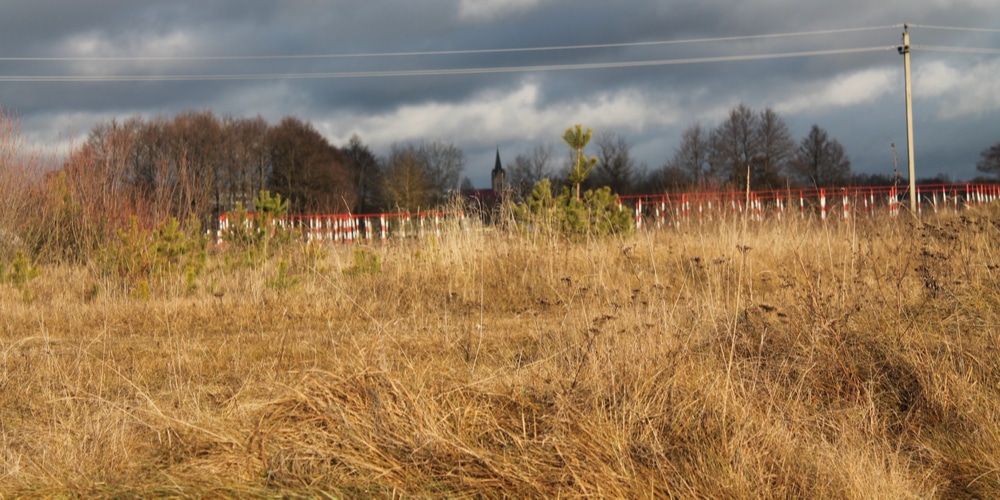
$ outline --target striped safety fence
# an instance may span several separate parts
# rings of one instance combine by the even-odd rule
[[[908,206],[909,195],[905,186],[794,189],[762,191],[700,192],[621,196],[618,209],[631,211],[636,229],[679,229],[690,224],[703,224],[744,216],[759,223],[772,217],[779,221],[787,219],[788,209],[797,199],[800,219],[814,218],[826,222],[832,214],[832,220],[871,217],[886,214],[890,217],[898,217],[903,203]],[[408,238],[442,237],[446,229],[470,229],[464,212],[438,212],[414,213],[295,215],[272,221],[274,226],[297,232],[308,242],[346,244]],[[944,211],[958,211],[1000,200],[1000,185],[963,183],[953,184],[919,185],[917,189],[918,214],[922,214],[924,201],[931,205],[935,214]],[[257,218],[251,213],[239,220],[237,214],[222,214],[219,219],[217,243],[224,243],[239,223],[247,230],[255,226]]]
[[[423,238],[429,235],[441,237],[445,228],[465,230],[470,228],[464,212],[421,212],[416,214],[394,213],[357,215],[356,214],[289,215],[272,222],[273,225],[300,235],[305,242],[316,243],[348,244],[379,241],[384,242],[390,239],[415,238]],[[256,229],[258,219],[255,214],[247,214],[241,219],[237,214],[228,213],[220,216],[216,241],[220,244],[229,241],[235,224],[242,224],[245,229]]]
[[[701,224],[715,220],[746,216],[749,220],[761,221],[771,218],[778,220],[786,219],[788,207],[797,201],[800,219],[815,218],[821,221],[870,217],[886,214],[898,218],[903,207],[909,207],[908,186],[865,187],[794,189],[759,191],[700,192],[621,196],[620,203],[633,209],[637,228],[649,228],[682,227],[687,224]],[[953,184],[924,184],[917,187],[917,215],[922,214],[925,202],[933,207],[934,214],[946,210],[957,211],[1000,200],[1000,185],[986,184],[957,183]]]

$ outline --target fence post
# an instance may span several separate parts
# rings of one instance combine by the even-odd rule
[[[216,244],[221,246],[222,240],[222,235],[227,217],[226,213],[219,216],[218,229],[216,236]]]
[[[820,193],[821,197],[820,201],[821,207],[821,220],[825,221],[827,217],[826,198],[824,189],[821,189]]]

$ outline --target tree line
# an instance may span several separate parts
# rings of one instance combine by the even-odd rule
[[[196,217],[208,224],[239,205],[252,209],[254,197],[264,189],[288,199],[291,214],[406,212],[435,208],[452,196],[472,189],[471,180],[462,177],[466,162],[462,149],[446,141],[393,144],[385,155],[376,155],[356,134],[343,146],[333,145],[311,124],[290,116],[273,125],[261,117],[245,118],[219,117],[210,111],[184,112],[171,118],[111,120],[94,126],[84,143],[72,151],[64,169],[74,184],[98,208],[105,198],[108,206],[128,205],[130,211],[144,212],[153,220]],[[606,186],[617,195],[705,189],[771,189],[893,183],[901,179],[883,175],[854,174],[844,146],[819,125],[813,125],[805,137],[794,140],[784,119],[770,107],[758,112],[743,104],[732,108],[725,119],[713,127],[696,121],[685,128],[675,152],[660,167],[652,169],[635,159],[630,142],[612,131],[595,134],[593,163],[580,164],[580,151],[570,147],[565,156],[549,143],[538,144],[506,164],[508,185],[515,199],[524,199],[540,179],[550,179],[554,190],[565,184],[577,191]],[[983,153],[980,171],[998,172],[996,147]]]
[[[635,194],[707,189],[744,189],[748,184],[754,190],[793,187],[819,187],[874,183],[885,180],[877,176],[852,175],[850,160],[842,144],[820,126],[814,124],[806,136],[796,142],[783,118],[771,108],[758,112],[741,103],[730,111],[726,119],[714,127],[696,122],[685,128],[674,154],[659,168],[651,169],[633,158],[631,145],[623,136],[606,132],[595,137],[597,162],[590,177],[583,184],[584,188],[607,185],[618,194]],[[528,193],[539,179],[546,178],[568,182],[573,170],[565,166],[560,170],[551,145],[544,144],[517,156],[510,167],[510,179],[516,193]]]
[[[355,135],[341,148],[330,143],[314,126],[295,117],[287,117],[272,125],[261,117],[247,118],[218,117],[210,111],[181,113],[171,118],[112,120],[96,125],[83,144],[72,151],[62,170],[88,198],[115,198],[115,206],[127,205],[153,220],[196,217],[206,224],[241,205],[252,210],[254,197],[263,189],[282,196],[288,203],[289,214],[339,213],[363,213],[428,209],[442,204],[451,192],[458,192],[466,158],[456,145],[441,141],[393,145],[387,156],[379,157]]]
[[[685,183],[699,186],[706,185],[731,184],[738,188],[747,185],[754,189],[776,189],[791,186],[823,187],[848,184],[851,172],[850,161],[842,145],[818,125],[813,125],[805,138],[795,142],[784,119],[770,108],[755,112],[743,103],[729,111],[728,118],[711,130],[698,122],[686,128],[682,135],[681,143],[674,156],[664,168],[665,179],[675,183]]]

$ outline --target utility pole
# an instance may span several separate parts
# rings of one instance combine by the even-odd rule
[[[916,182],[914,160],[913,127],[912,99],[911,82],[910,57],[910,44],[908,30],[908,25],[904,24],[903,40],[902,46],[898,47],[898,52],[904,56],[905,92],[907,131],[908,158],[909,168],[909,182],[910,208],[913,215],[917,215],[917,203]]]

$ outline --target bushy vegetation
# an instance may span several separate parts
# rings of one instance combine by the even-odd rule
[[[515,207],[514,213],[519,223],[528,231],[549,234],[561,234],[576,238],[591,236],[624,235],[631,234],[635,226],[630,209],[624,209],[620,204],[617,196],[607,187],[585,191],[582,198],[576,198],[568,187],[563,187],[559,196],[553,197],[551,184],[547,178],[537,182],[532,192],[523,203]]]
[[[269,191],[263,190],[254,198],[255,213],[250,214],[240,203],[233,212],[228,214],[228,227],[222,230],[228,243],[241,250],[248,251],[256,251],[266,257],[270,251],[282,245],[290,243],[292,239],[291,231],[279,223],[287,213],[288,207],[288,200],[283,200],[280,194],[272,195]]]
[[[204,270],[207,262],[208,238],[201,230],[198,221],[193,219],[184,227],[173,217],[152,230],[141,229],[133,217],[128,229],[119,231],[116,239],[108,240],[96,254],[93,264],[95,277],[105,283],[108,292],[120,292],[148,300],[153,287],[168,295],[179,290],[189,294],[198,290],[198,278]]]

